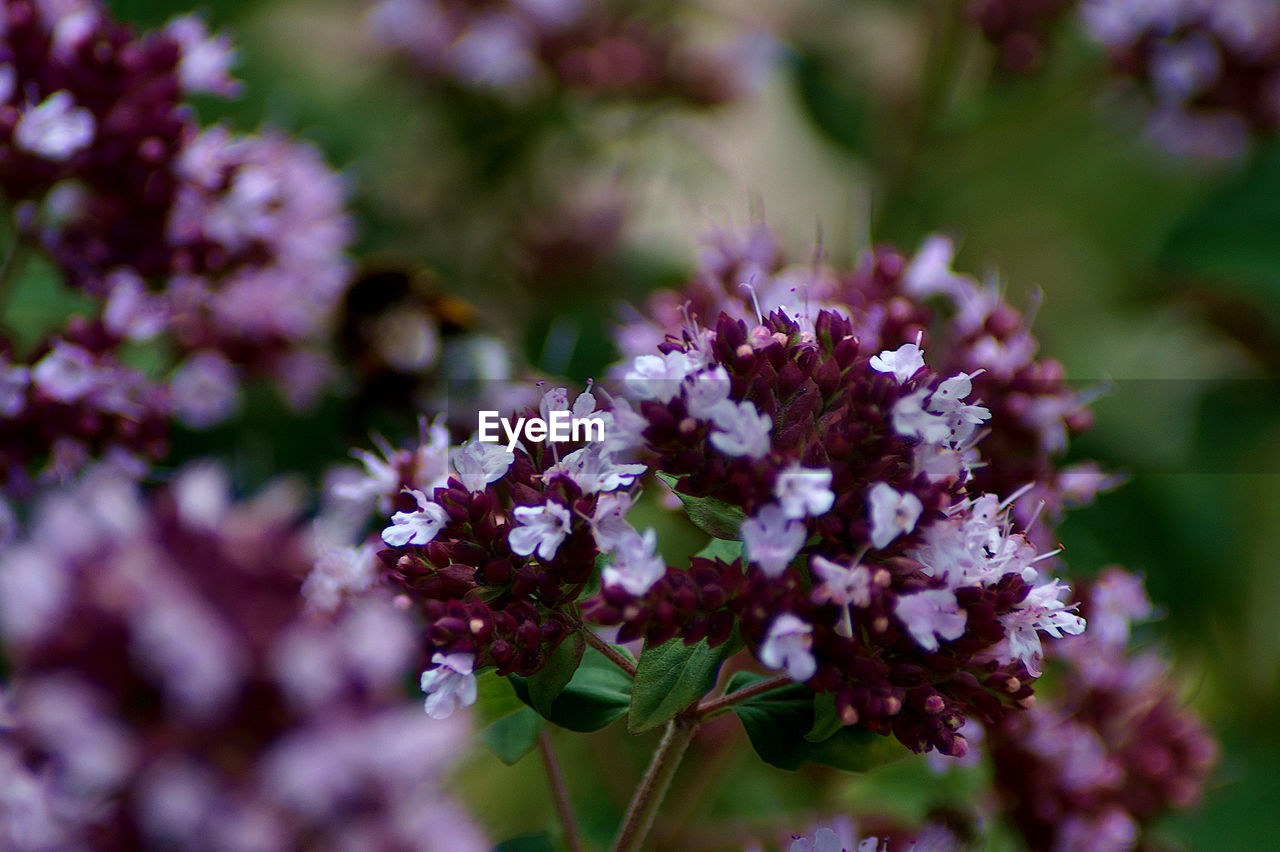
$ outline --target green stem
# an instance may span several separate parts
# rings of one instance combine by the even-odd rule
[[[553,744],[548,730],[544,726],[539,735],[538,746],[543,760],[558,816],[564,833],[565,843],[570,852],[583,852],[584,848],[577,827],[577,823],[562,770],[556,757]]]
[[[787,675],[780,675],[773,678],[761,681],[728,694],[701,702],[696,707],[695,714],[700,720],[705,719],[720,712],[733,705],[753,697],[787,685],[793,682]]]
[[[886,182],[879,205],[873,217],[873,238],[880,238],[879,232],[886,221],[891,223],[913,182],[919,156],[939,114],[946,105],[952,90],[961,43],[960,37],[964,25],[962,5],[954,0],[938,0],[935,6],[938,10],[939,23],[932,37],[913,118],[902,153]]]
[[[678,717],[668,723],[662,739],[633,797],[614,844],[612,852],[638,852],[650,830],[657,812],[683,757],[697,730],[698,721],[685,717]]]
[[[606,642],[584,625],[579,625],[588,645],[598,651],[621,669],[633,680],[636,676],[636,665],[614,646]]]

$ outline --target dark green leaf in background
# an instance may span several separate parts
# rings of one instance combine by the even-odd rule
[[[625,714],[630,706],[631,694],[631,679],[595,649],[588,649],[583,656],[581,664],[564,690],[551,704],[544,717],[553,723],[570,730],[586,733],[601,729]],[[520,699],[532,707],[528,679],[513,674],[509,679]]]
[[[542,717],[531,708],[522,706],[518,710],[495,722],[480,732],[479,737],[501,761],[509,765],[513,764],[535,747],[543,722]]]
[[[892,738],[880,736],[857,726],[844,726],[821,743],[809,742],[804,735],[815,728],[814,693],[802,684],[792,684],[732,706],[758,755],[770,765],[793,771],[808,763],[818,763],[853,772],[864,772],[905,755],[906,749]],[[764,676],[748,672],[738,672],[729,682],[726,691],[732,692],[762,680]]]
[[[555,699],[561,694],[576,672],[582,659],[585,643],[581,633],[575,630],[551,653],[548,663],[540,670],[527,678],[530,704],[540,713],[547,715]]]
[[[693,497],[680,493],[677,478],[663,473],[658,473],[658,477],[673,490],[682,502],[688,515],[695,525],[713,537],[719,539],[735,540],[740,538],[739,528],[746,514],[739,508],[712,497]]]

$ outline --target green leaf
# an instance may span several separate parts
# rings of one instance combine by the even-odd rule
[[[694,556],[699,558],[712,559],[718,559],[729,564],[742,557],[743,545],[741,541],[732,541],[721,539],[714,539]]]
[[[844,726],[823,742],[816,743],[806,740],[805,733],[815,729],[814,693],[802,684],[792,684],[754,697],[731,708],[742,723],[757,754],[768,763],[783,769],[794,770],[808,763],[818,763],[853,772],[864,772],[905,755],[908,751],[895,740],[878,735],[858,726]],[[729,682],[725,692],[732,692],[765,679],[762,675],[740,671]]]
[[[522,706],[517,710],[480,731],[479,738],[504,763],[508,765],[514,764],[535,746],[543,724],[543,718],[531,707]]]
[[[628,729],[631,733],[641,733],[662,724],[709,692],[715,684],[720,666],[730,651],[732,643],[726,642],[714,649],[709,648],[705,639],[690,646],[677,638],[655,647],[646,647],[640,656],[631,699]]]
[[[586,649],[581,664],[564,690],[551,704],[544,717],[555,724],[573,731],[585,733],[601,729],[625,714],[630,705],[632,683],[629,677],[595,649]],[[528,679],[512,674],[509,679],[519,699],[531,705]]]
[[[584,636],[578,631],[574,631],[562,641],[552,653],[546,665],[536,673],[527,678],[530,704],[540,713],[547,715],[555,699],[561,694],[576,672],[582,659],[585,643]]]
[[[820,743],[825,741],[835,734],[844,726],[836,708],[835,699],[831,693],[815,693],[814,702],[814,723],[809,732],[805,734],[805,739],[812,743]]]
[[[1165,270],[1184,278],[1188,275],[1205,276],[1265,300],[1263,304],[1273,304],[1280,292],[1280,255],[1276,251],[1276,237],[1280,230],[1280,147],[1273,145],[1258,154],[1248,167],[1222,185],[1172,230],[1161,252],[1160,261]]]
[[[805,53],[792,54],[790,64],[796,93],[801,104],[817,129],[827,138],[850,153],[859,154],[864,153],[868,140],[867,130],[871,123],[868,101],[863,87],[859,87],[851,82],[847,71],[834,69],[816,57]]]
[[[656,475],[676,493],[693,523],[705,532],[717,539],[737,540],[740,536],[739,528],[746,516],[740,508],[713,497],[694,497],[680,493],[677,478],[668,474],[660,472]]]
[[[477,676],[477,700],[471,711],[479,727],[485,727],[521,709],[526,706],[515,693],[507,679],[498,675],[494,670],[490,669]]]

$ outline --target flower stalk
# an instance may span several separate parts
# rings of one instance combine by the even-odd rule
[[[561,824],[567,849],[571,852],[585,852],[577,826],[577,822],[563,773],[555,753],[553,744],[548,730],[544,727],[539,734],[538,747],[545,767],[557,814]]]
[[[657,812],[685,753],[697,730],[699,722],[694,719],[681,716],[668,723],[662,739],[633,797],[614,844],[612,852],[638,852],[650,830]]]

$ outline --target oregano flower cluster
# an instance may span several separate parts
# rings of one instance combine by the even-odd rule
[[[0,557],[0,632],[12,670],[4,691],[0,731],[0,838],[7,849],[152,849],[443,848],[481,851],[490,845],[441,791],[441,774],[459,753],[466,720],[432,721],[402,694],[403,675],[414,653],[412,625],[383,592],[325,611],[307,606],[299,588],[312,562],[330,548],[324,537],[304,522],[297,496],[282,482],[243,502],[232,499],[225,470],[206,464],[185,469],[149,499],[110,468],[94,468],[70,487],[47,491],[25,534]]]
[[[188,100],[193,94],[236,95],[240,86],[228,74],[235,55],[226,36],[210,36],[198,17],[178,17],[158,31],[139,34],[94,2],[48,3],[8,0],[0,11],[0,189],[12,204],[15,234],[5,276],[19,275],[28,254],[44,252],[65,285],[93,299],[91,313],[22,346],[8,329],[0,338],[0,429],[6,449],[0,480],[10,494],[30,493],[32,477],[60,478],[112,450],[151,460],[165,453],[165,424],[175,417],[195,428],[218,424],[236,412],[244,380],[268,378],[297,406],[313,400],[333,372],[324,351],[327,328],[350,275],[343,251],[351,237],[342,184],[314,149],[279,134],[237,135],[219,125],[202,129]],[[121,360],[125,347],[163,342],[168,352],[163,367],[143,371]]]
[[[381,0],[370,14],[370,26],[376,36],[405,55],[426,73],[470,87],[518,98],[549,88],[600,98],[651,100],[667,97],[707,106],[730,100],[750,85],[753,52],[761,53],[762,39],[747,37],[721,51],[693,45],[678,25],[629,10],[623,3],[536,2],[474,2],[470,0]]]
[[[1053,553],[1032,542],[1012,506],[1032,488],[1052,489],[1051,454],[1062,446],[1044,440],[1045,417],[1031,422],[1038,460],[1023,487],[1003,496],[978,490],[974,474],[991,412],[974,388],[1019,392],[1019,370],[1038,377],[1039,364],[992,356],[970,373],[939,374],[927,367],[929,310],[894,288],[885,268],[907,276],[907,261],[882,249],[871,256],[872,271],[847,281],[847,307],[821,284],[774,307],[763,281],[754,297],[770,309],[749,321],[724,311],[708,326],[692,306],[679,332],[622,369],[621,386],[607,411],[588,390],[571,405],[575,416],[603,418],[605,440],[580,446],[533,443],[509,450],[473,441],[458,449],[432,482],[382,475],[404,489],[382,535],[389,574],[420,604],[428,622],[426,650],[435,666],[422,681],[439,708],[470,694],[473,673],[493,665],[499,673],[534,674],[579,622],[579,601],[601,562],[600,590],[580,607],[589,622],[619,626],[619,640],[743,642],[764,667],[780,671],[831,701],[840,722],[895,736],[913,750],[963,754],[967,745],[957,732],[971,714],[990,723],[1030,702],[1031,682],[1040,672],[1041,636],[1083,631],[1066,587],[1049,571]],[[653,533],[640,533],[626,521],[637,480],[650,469],[685,501],[692,518],[720,540],[714,552],[679,567],[663,563]],[[920,293],[953,292],[975,333],[1005,307],[992,293],[947,270],[934,242],[915,260],[910,278]],[[1027,334],[1014,319],[985,334],[956,335],[962,348],[980,342],[999,356]],[[540,413],[571,408],[566,391],[547,391]],[[1075,410],[1080,404],[1058,383],[1039,395]],[[720,299],[737,314],[737,295]]]

